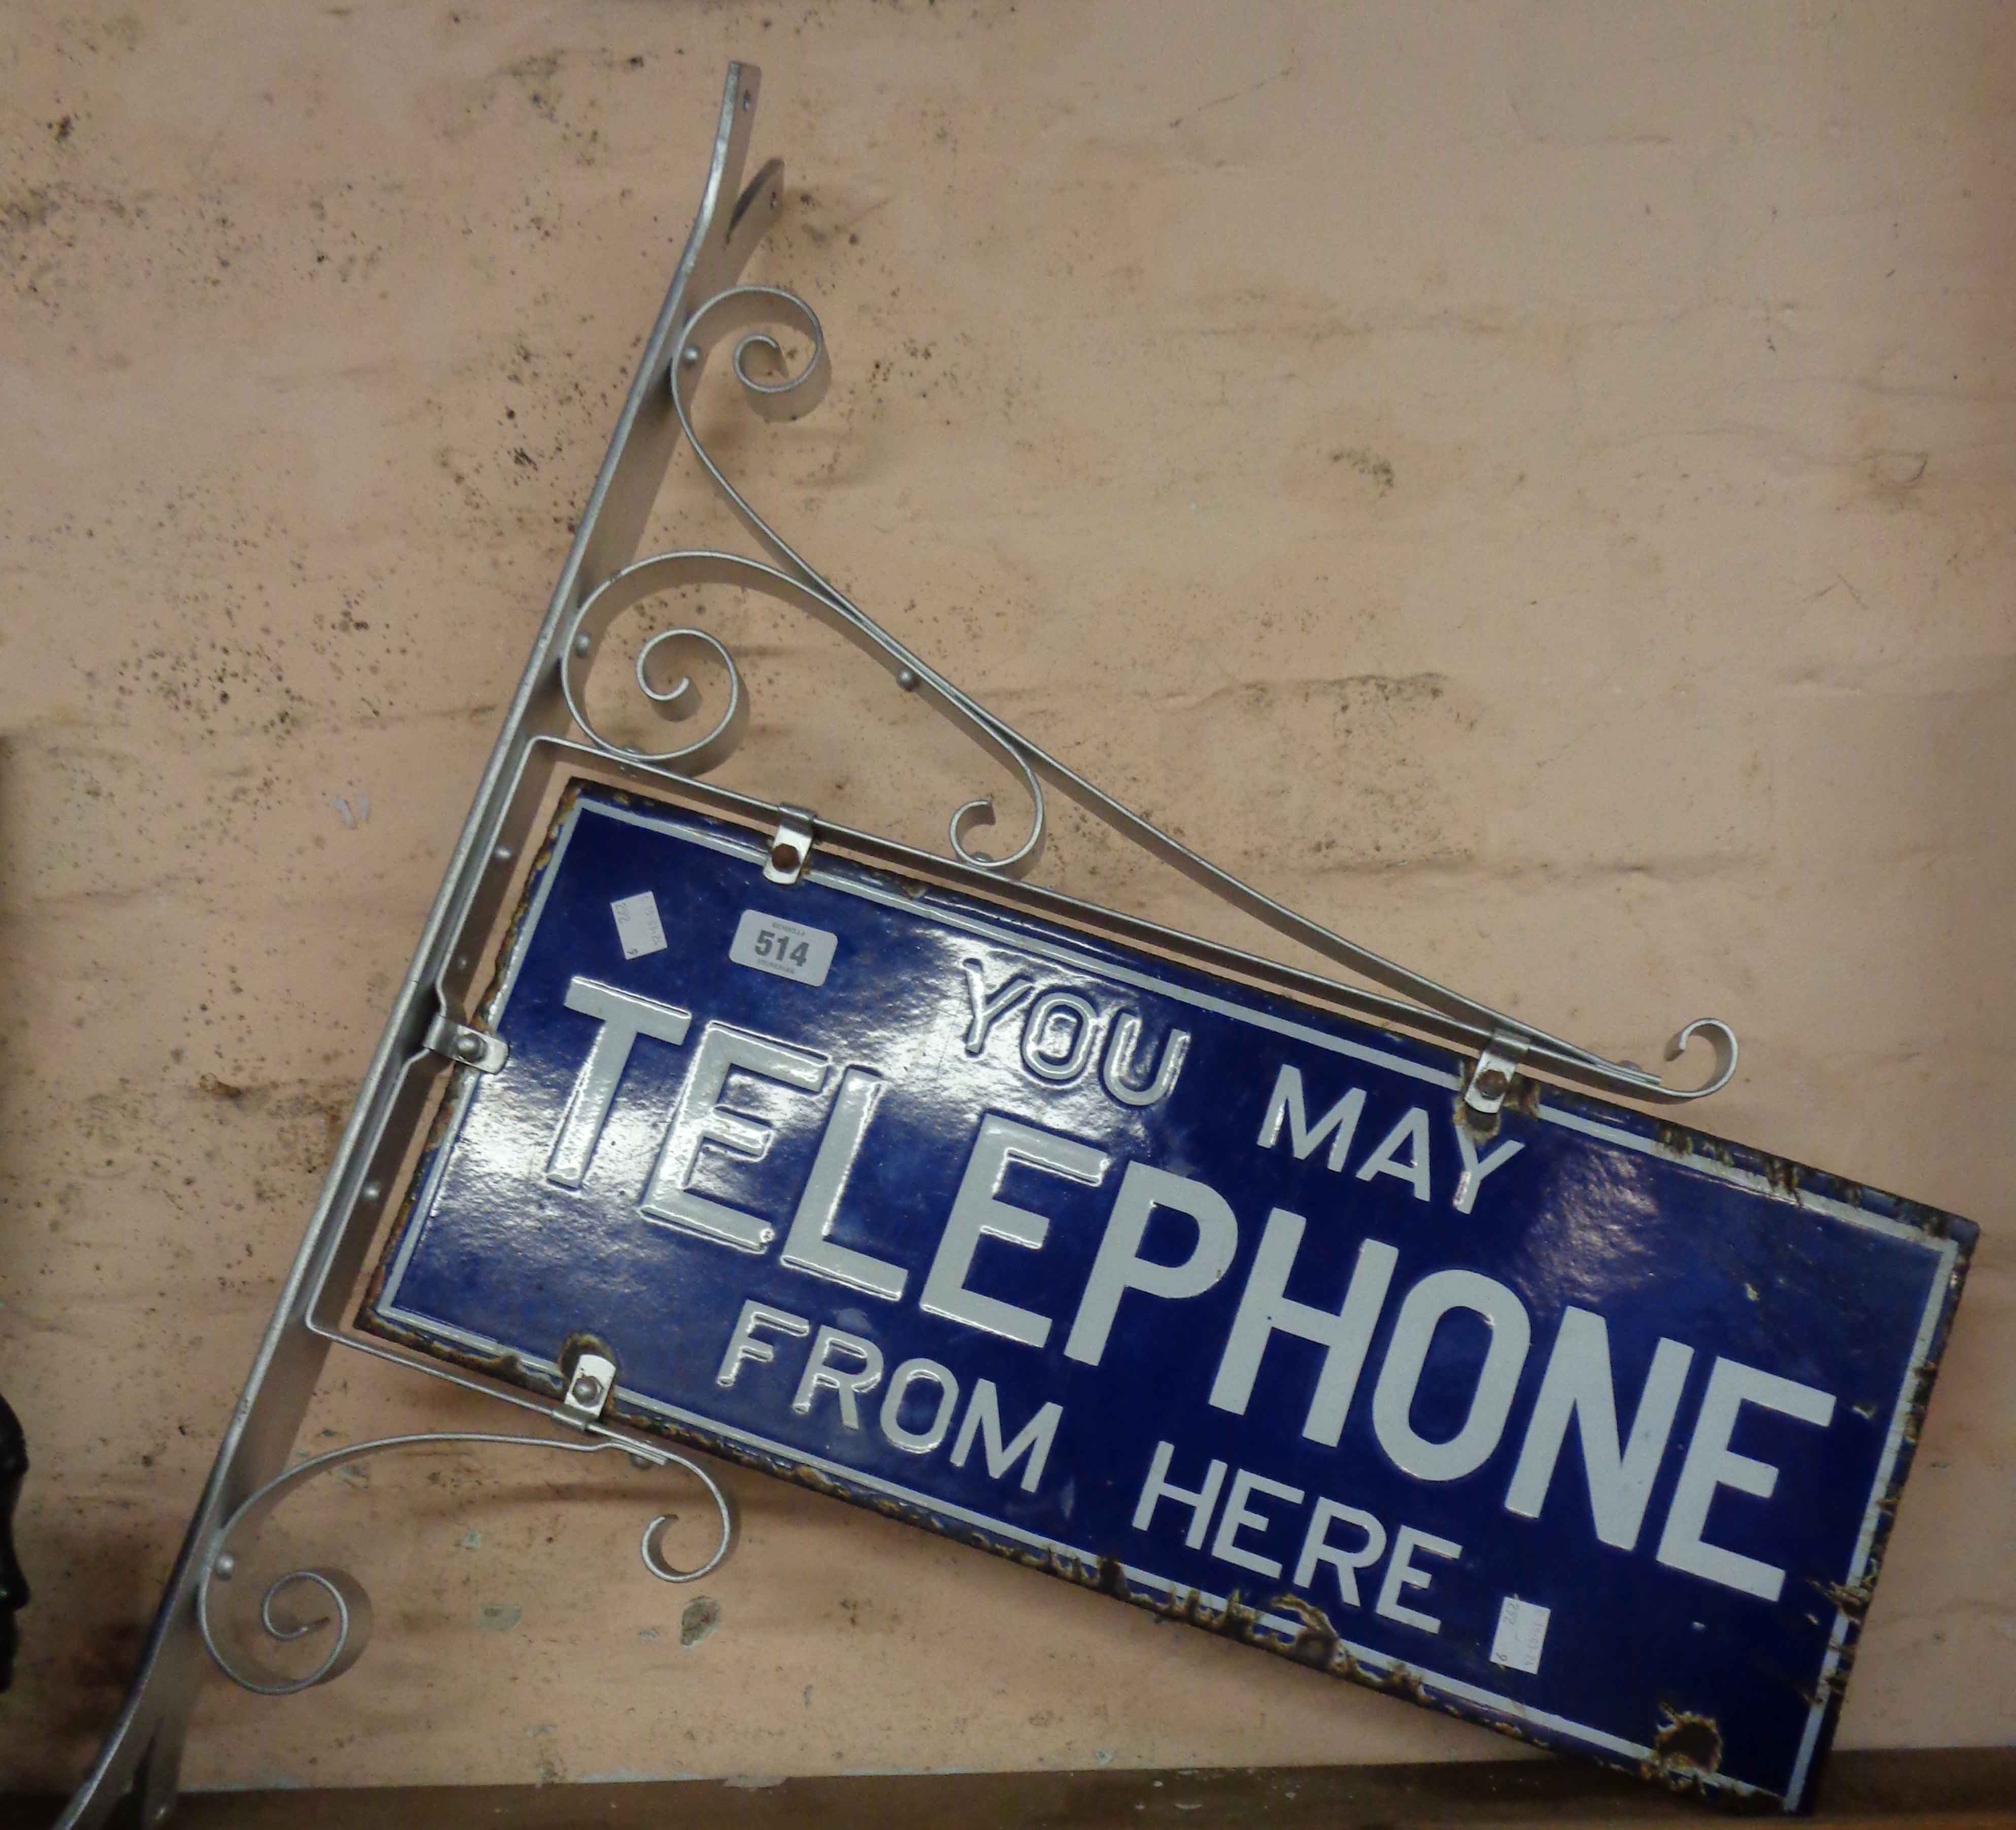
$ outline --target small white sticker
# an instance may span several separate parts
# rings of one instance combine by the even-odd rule
[[[625,958],[632,960],[667,949],[668,943],[653,894],[647,890],[613,902],[610,906]]]
[[[759,971],[815,986],[824,984],[837,947],[837,937],[830,932],[751,909],[743,913],[729,951],[730,961]]]
[[[1542,1651],[1550,1617],[1550,1608],[1509,1596],[1503,1600],[1490,1655],[1492,1663],[1529,1674],[1537,1674],[1540,1666]]]

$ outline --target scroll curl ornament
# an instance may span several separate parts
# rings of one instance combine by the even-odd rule
[[[700,439],[691,419],[691,403],[714,347],[736,332],[731,366],[747,404],[768,420],[795,419],[812,410],[823,396],[830,375],[823,330],[812,307],[797,295],[773,286],[735,286],[707,300],[688,319],[668,381],[684,434],[715,486],[778,564],[707,549],[667,552],[633,563],[610,576],[584,600],[565,631],[560,678],[571,717],[589,740],[610,755],[695,776],[717,767],[733,753],[746,728],[749,695],[738,667],[725,647],[703,631],[675,627],[654,636],[637,657],[638,684],[654,712],[669,721],[692,717],[697,697],[689,674],[654,688],[647,667],[659,644],[704,645],[725,670],[724,706],[705,735],[688,743],[658,750],[616,743],[597,731],[586,711],[586,680],[609,627],[622,612],[660,591],[704,584],[751,589],[816,617],[880,663],[902,690],[919,695],[1015,775],[1030,802],[1028,830],[1011,849],[982,850],[974,840],[997,820],[992,797],[978,795],[955,809],[947,828],[951,855],[967,865],[1018,879],[1039,862],[1046,836],[1045,791],[1026,739],[939,674],[812,568],[743,496]],[[808,351],[794,369],[776,330],[802,339]]]
[[[642,1468],[680,1468],[700,1482],[716,1508],[721,1530],[715,1549],[698,1566],[684,1569],[667,1563],[661,1553],[662,1536],[672,1515],[659,1514],[645,1526],[640,1545],[642,1559],[652,1576],[670,1584],[696,1581],[717,1569],[733,1551],[737,1535],[736,1512],[729,1491],[702,1467],[679,1454],[605,1437],[574,1441],[552,1437],[458,1432],[412,1434],[371,1440],[304,1460],[260,1488],[239,1506],[218,1533],[196,1590],[197,1623],[203,1642],[217,1667],[242,1688],[269,1697],[298,1694],[344,1674],[365,1650],[373,1627],[372,1602],[361,1584],[346,1570],[310,1566],[276,1577],[261,1595],[257,1616],[263,1632],[276,1644],[294,1644],[323,1629],[331,1630],[330,1644],[318,1663],[304,1675],[293,1677],[254,1660],[232,1658],[223,1649],[212,1614],[213,1584],[233,1580],[239,1566],[233,1539],[259,1523],[293,1489],[322,1472],[383,1451],[405,1447],[474,1445],[535,1448],[577,1454],[619,1452]],[[301,1605],[305,1601],[324,1610],[312,1614]]]
[[[1040,861],[1046,831],[1046,789],[1054,787],[1082,809],[1212,894],[1289,939],[1400,995],[1355,1000],[1374,1016],[1416,1025],[1457,1044],[1481,1049],[1494,1037],[1516,1038],[1521,1061],[1613,1092],[1668,1104],[1705,1098],[1728,1084],[1737,1062],[1737,1036],[1720,1019],[1699,1019],[1680,1028],[1666,1048],[1676,1061],[1698,1039],[1712,1056],[1708,1077],[1695,1088],[1676,1087],[1636,1064],[1618,1062],[1509,1016],[1356,944],[1232,875],[1113,798],[968,696],[896,638],[806,560],[737,487],[699,435],[692,406],[714,348],[733,336],[732,370],[746,403],[766,420],[795,419],[818,404],[830,379],[826,343],[816,314],[799,295],[774,285],[733,285],[705,300],[687,316],[664,378],[682,431],[702,469],[768,556],[763,560],[711,549],[664,552],[620,569],[585,597],[563,631],[560,678],[572,717],[591,744],[618,759],[697,777],[732,755],[747,724],[748,691],[732,655],[718,639],[699,629],[676,627],[654,635],[637,658],[637,685],[657,714],[671,721],[693,717],[699,699],[689,673],[654,686],[651,665],[707,653],[723,667],[724,706],[702,736],[659,750],[616,744],[598,732],[586,714],[585,681],[604,635],[616,616],[659,591],[713,584],[752,590],[814,616],[871,656],[905,692],[920,696],[1010,771],[1029,800],[1028,830],[1013,846],[983,852],[975,839],[997,819],[992,798],[978,795],[954,810],[947,830],[950,854],[959,862],[1001,878],[1022,879]],[[1481,1095],[1474,1074],[1464,1102],[1493,1116],[1502,1094]],[[785,348],[786,337],[805,345],[795,363]]]

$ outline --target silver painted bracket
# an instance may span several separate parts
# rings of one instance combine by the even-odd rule
[[[778,808],[779,819],[769,841],[763,866],[765,875],[769,881],[783,886],[794,886],[801,879],[808,865],[814,841],[814,817],[808,811],[785,804]]]
[[[603,1354],[588,1351],[581,1354],[573,1364],[563,1397],[563,1419],[582,1427],[599,1420],[612,1396],[617,1369],[614,1361]]]
[[[184,1738],[198,1688],[214,1663],[247,1688],[282,1695],[337,1676],[360,1653],[369,1602],[344,1572],[293,1571],[268,1590],[261,1613],[272,1637],[288,1641],[317,1629],[278,1605],[282,1591],[320,1595],[334,1645],[307,1677],[267,1678],[228,1663],[207,1625],[211,1584],[238,1568],[237,1533],[249,1537],[276,1500],[319,1471],[378,1451],[424,1442],[624,1451],[640,1467],[683,1469],[711,1494],[722,1522],[718,1548],[697,1569],[675,1569],[657,1554],[664,1515],[645,1526],[641,1555],[652,1576],[671,1583],[698,1579],[730,1553],[736,1530],[730,1496],[700,1465],[604,1422],[616,1367],[589,1352],[574,1362],[559,1407],[347,1328],[347,1308],[386,1200],[426,1124],[449,1062],[495,1073],[508,1059],[503,1041],[448,1014],[470,1008],[476,959],[503,909],[513,859],[537,840],[542,765],[577,757],[661,782],[772,833],[765,874],[779,885],[801,879],[818,837],[877,862],[931,870],[1067,920],[1086,906],[1055,891],[1017,887],[1043,851],[1046,791],[1055,789],[1114,832],[1274,933],[1384,989],[1377,991],[1105,913],[1107,927],[1478,1055],[1462,1102],[1479,1121],[1495,1122],[1517,1071],[1535,1071],[1615,1095],[1665,1103],[1701,1098],[1726,1084],[1737,1064],[1734,1033],[1715,1019],[1690,1023],[1667,1046],[1672,1061],[1698,1036],[1713,1056],[1709,1077],[1689,1088],[1524,1024],[1364,948],[1233,877],[1113,798],[964,692],[887,631],[808,563],[736,489],[697,434],[689,409],[715,348],[725,340],[744,402],[766,420],[793,419],[815,405],[829,379],[823,330],[808,304],[780,286],[740,283],[743,267],[783,207],[783,164],[772,160],[743,182],[761,77],[753,66],[731,63],[715,122],[711,159],[693,224],[441,886],[182,1544],[122,1709],[57,1830],[97,1830],[131,1794],[144,1830],[156,1830],[173,1810]],[[690,674],[670,678],[686,656],[726,671],[718,716],[700,738],[655,751],[610,743],[589,722],[585,682],[612,619],[661,591],[700,584],[754,589],[826,624],[1007,769],[1029,806],[1026,832],[988,852],[973,843],[997,818],[992,798],[967,800],[951,816],[948,859],[696,780],[732,753],[748,722],[748,699],[733,656],[717,638],[698,628],[664,629],[638,656],[635,683],[650,708],[671,721],[692,717],[697,697]],[[478,1391],[587,1439],[455,1433],[358,1444],[290,1465],[293,1446],[332,1343]],[[684,444],[767,556],[693,550],[635,556],[672,455]],[[811,352],[789,366],[776,329]]]
[[[1493,1030],[1464,1085],[1463,1103],[1468,1113],[1495,1123],[1526,1053],[1529,1037],[1522,1031],[1507,1026]]]
[[[531,820],[520,794],[528,758],[574,728],[562,671],[584,602],[632,560],[682,430],[666,383],[670,358],[702,301],[725,293],[782,207],[782,164],[773,160],[743,182],[761,80],[753,67],[731,63],[714,128],[711,160],[694,222],[529,656],[316,1204],[187,1529],[120,1713],[58,1822],[57,1830],[99,1830],[128,1803],[143,1830],[157,1830],[173,1813],[189,1719],[200,1684],[215,1664],[248,1688],[267,1688],[257,1674],[232,1669],[210,1645],[203,1623],[213,1579],[243,1559],[226,1539],[246,1535],[294,1482],[355,1456],[418,1442],[625,1451],[640,1466],[682,1469],[709,1489],[722,1522],[718,1548],[697,1569],[675,1569],[658,1553],[664,1516],[645,1526],[641,1553],[650,1574],[666,1582],[697,1580],[728,1555],[736,1536],[732,1501],[704,1469],[647,1439],[632,1440],[599,1421],[585,1424],[589,1441],[457,1433],[390,1439],[289,1465],[293,1444],[333,1342],[478,1390],[554,1425],[555,1408],[409,1353],[344,1333],[344,1310],[388,1192],[426,1118],[446,1062],[501,1066],[501,1042],[441,1013],[467,1008],[475,951],[463,938],[488,931]],[[335,1647],[309,1681],[326,1681],[361,1652],[365,1614],[351,1579],[333,1572],[296,1572],[281,1584],[319,1593]],[[261,1612],[270,1634],[287,1639],[302,1627],[275,1587]],[[658,696],[669,716],[681,714],[684,682]]]
[[[490,1075],[500,1070],[509,1061],[509,1046],[500,1037],[463,1023],[444,1011],[429,1025],[423,1045],[431,1052]]]

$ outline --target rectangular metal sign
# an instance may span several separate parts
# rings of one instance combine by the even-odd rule
[[[507,947],[488,1017],[510,1051],[501,1071],[465,1070],[365,1305],[365,1325],[550,1392],[566,1342],[592,1335],[618,1361],[617,1416],[1340,1675],[1731,1801],[1803,1803],[1825,1746],[1975,1231],[1968,1223],[1551,1088],[1525,1086],[1484,1138],[1458,1123],[1461,1061],[1448,1052],[985,900],[833,859],[788,886],[766,880],[759,836],[633,796],[571,789]]]

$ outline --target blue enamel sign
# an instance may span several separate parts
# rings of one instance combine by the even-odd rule
[[[501,1071],[464,1070],[366,1306],[367,1326],[552,1392],[566,1343],[592,1336],[619,1362],[615,1415],[1315,1666],[1718,1798],[1801,1806],[1824,1749],[1975,1230],[1966,1222],[1579,1097],[1524,1083],[1485,1138],[1457,1122],[1462,1061],[1447,1052],[980,898],[823,857],[795,885],[766,880],[760,836],[674,808],[581,786],[571,791],[509,944],[487,1018],[509,1050]]]

